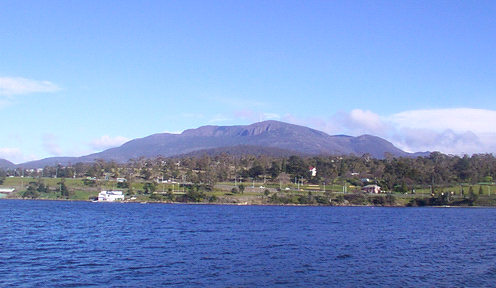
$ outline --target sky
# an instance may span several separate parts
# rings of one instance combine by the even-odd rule
[[[3,125],[0,131],[0,157],[16,163],[56,156],[81,156],[118,146],[130,140],[158,133],[176,133],[206,125],[247,125],[263,120],[276,120],[310,127],[331,134],[359,135],[368,134],[382,137],[407,152],[434,151],[457,155],[496,152],[496,38],[496,1],[290,1],[207,1],[76,1],[24,1],[2,0],[0,12],[0,110]]]

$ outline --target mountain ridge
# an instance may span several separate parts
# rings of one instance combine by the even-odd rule
[[[159,133],[131,140],[118,147],[111,148],[100,152],[78,157],[53,157],[24,163],[17,166],[36,168],[54,165],[57,161],[63,165],[70,163],[74,164],[78,162],[91,162],[97,159],[112,160],[122,164],[132,158],[164,156],[162,157],[173,157],[181,155],[191,155],[203,150],[213,154],[215,150],[237,150],[236,154],[242,153],[239,147],[252,147],[249,149],[262,154],[264,149],[270,154],[287,154],[289,150],[296,154],[309,155],[342,155],[351,154],[362,155],[367,153],[376,158],[383,158],[386,153],[399,157],[414,157],[421,154],[408,153],[396,147],[385,139],[371,135],[352,136],[342,135],[330,135],[318,130],[303,126],[272,120],[245,125],[221,126],[210,125],[184,130],[181,134]],[[231,148],[238,146],[238,150]]]

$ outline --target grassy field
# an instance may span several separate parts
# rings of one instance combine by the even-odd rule
[[[258,182],[244,182],[244,193],[232,193],[231,189],[235,188],[234,182],[223,182],[217,184],[214,190],[205,192],[205,196],[230,201],[260,203],[270,195],[276,194],[283,197],[296,197],[312,195],[314,197],[330,197],[334,199],[343,194],[343,189],[349,193],[359,192],[361,188],[350,185],[344,187],[340,185],[325,185],[325,193],[323,185],[300,185],[290,184],[286,185]],[[0,188],[15,188],[16,192],[8,197],[21,197],[23,193],[31,183],[42,183],[50,188],[48,193],[40,193],[39,199],[68,199],[60,194],[61,179],[47,178],[39,178],[8,177]],[[101,190],[121,190],[125,194],[129,194],[127,188],[119,189],[116,181],[97,181],[91,186],[85,185],[83,179],[64,179],[66,185],[70,192],[69,200],[88,200],[92,197],[96,197]],[[483,203],[490,205],[496,201],[496,186],[491,183],[482,183],[475,185],[463,184],[449,187],[435,187],[435,193],[451,193],[454,200],[461,199],[468,195],[470,186]],[[405,193],[393,193],[398,205],[405,205],[415,198],[431,198],[431,192],[429,188],[415,189],[415,195],[411,192]],[[134,182],[131,186],[137,201],[165,201],[165,196],[154,197],[150,194],[143,194],[144,182]],[[184,187],[178,187],[178,184],[160,183],[155,186],[155,194],[165,194],[170,191],[176,196],[183,195],[186,191]],[[482,187],[482,194],[478,193]],[[3,193],[0,197],[6,198]],[[460,195],[463,189],[464,195]]]

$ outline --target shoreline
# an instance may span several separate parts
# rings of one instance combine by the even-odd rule
[[[336,204],[332,205],[312,204],[284,204],[262,203],[219,203],[197,202],[173,202],[151,201],[111,201],[113,202],[104,201],[96,202],[88,200],[76,199],[48,199],[38,198],[34,199],[18,198],[10,198],[2,197],[0,201],[16,200],[27,201],[45,201],[78,202],[98,203],[119,204],[141,204],[184,205],[200,205],[243,206],[267,206],[290,207],[359,207],[382,208],[453,208],[496,208],[496,206],[467,206],[443,205],[439,206],[433,205],[416,206],[400,205],[362,205],[346,204],[342,205]]]

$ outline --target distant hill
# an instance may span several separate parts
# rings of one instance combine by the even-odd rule
[[[11,168],[15,168],[16,166],[15,164],[5,159],[0,159],[0,168],[8,169]]]
[[[203,126],[196,129],[189,129],[180,134],[161,133],[129,141],[118,147],[81,157],[57,157],[44,159],[22,164],[26,167],[34,166],[41,167],[58,163],[66,166],[69,162],[73,163],[82,162],[91,162],[97,159],[113,160],[122,163],[134,158],[162,156],[167,157],[182,155],[196,155],[203,152],[212,153],[219,149],[225,153],[246,154],[253,154],[254,150],[262,154],[269,153],[274,153],[282,155],[296,154],[315,155],[337,155],[352,154],[361,155],[368,153],[375,158],[383,158],[386,153],[396,156],[410,157],[416,155],[402,151],[389,142],[376,136],[364,135],[356,137],[341,135],[332,136],[320,131],[307,127],[271,120],[244,126]]]
[[[31,161],[16,165],[18,167],[27,168],[25,169],[32,168],[43,168],[46,166],[56,166],[59,164],[63,166],[66,166],[70,164],[75,164],[79,162],[91,162],[94,160],[88,161],[90,160],[86,161],[80,159],[87,156],[82,156],[84,157],[52,157],[46,158],[39,160]]]

